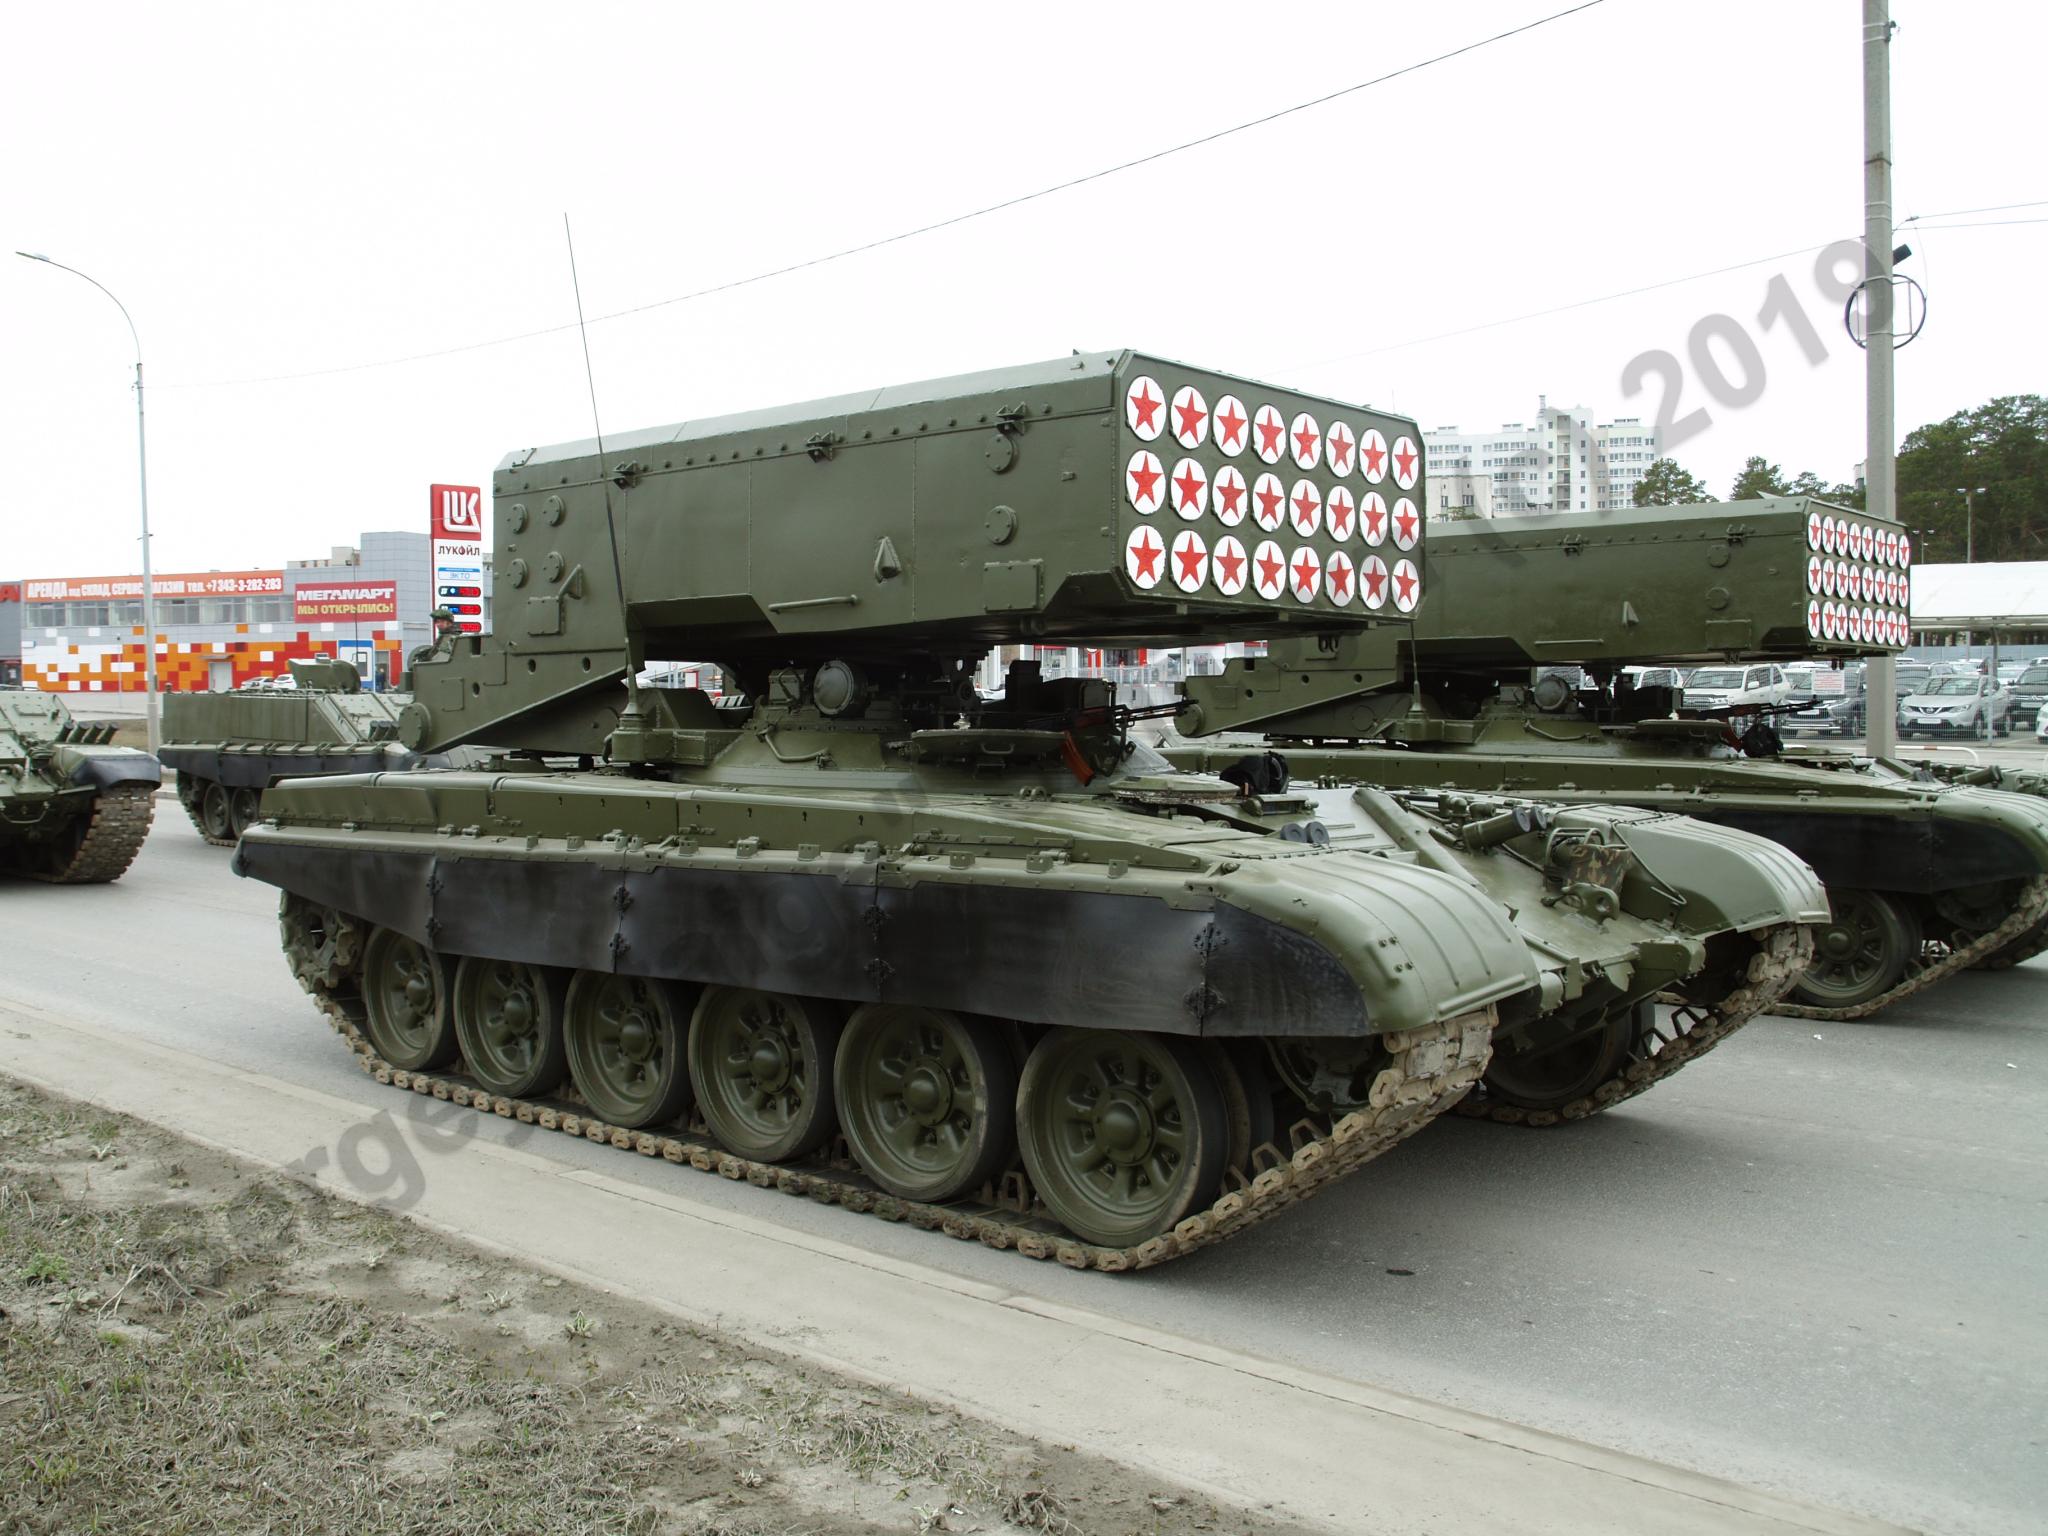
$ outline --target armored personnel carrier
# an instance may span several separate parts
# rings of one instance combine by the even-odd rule
[[[1413,423],[1128,353],[1094,355],[512,455],[495,474],[493,627],[417,664],[398,739],[414,752],[514,743],[489,769],[291,778],[267,790],[234,867],[279,887],[287,963],[381,1080],[637,1151],[1087,1268],[1143,1268],[1231,1235],[1352,1171],[1456,1104],[1486,1072],[1504,1014],[1526,1047],[1565,1046],[1666,986],[1696,987],[1707,1032],[1737,1024],[1796,975],[1821,893],[1797,860],[1657,814],[1289,781],[1260,758],[1207,777],[1179,773],[1131,738],[1134,715],[1101,681],[1046,679],[1029,655],[1012,662],[999,698],[976,690],[973,663],[996,644],[1180,644],[1212,636],[1361,631],[1415,608],[1424,586]],[[634,682],[652,663],[714,659],[739,702]],[[1399,530],[1379,555],[1355,542],[1364,515]]]
[[[254,684],[223,692],[168,693],[164,697],[161,761],[176,772],[179,799],[204,839],[227,848],[255,820],[261,791],[285,777],[370,772],[424,765],[418,756],[397,742],[398,722],[404,696],[363,692],[358,669],[342,660],[290,661],[291,688]]]
[[[76,723],[59,696],[35,691],[0,690],[0,873],[59,883],[106,883],[121,877],[139,851],[150,826],[161,769],[149,753],[112,745],[113,725]]]
[[[2048,911],[2048,802],[1979,785],[1939,783],[1898,763],[1874,763],[1837,752],[1783,752],[1766,714],[1699,711],[1672,688],[1628,689],[1620,671],[1626,665],[1877,655],[1903,642],[1911,544],[1905,532],[1851,512],[1796,498],[1447,525],[1432,530],[1432,596],[1410,647],[1379,635],[1276,642],[1265,659],[1231,663],[1223,675],[1190,684],[1198,706],[1178,723],[1188,736],[1251,729],[1285,744],[1298,773],[1359,775],[1387,785],[1533,795],[1566,803],[1643,805],[1766,836],[1799,854],[1827,883],[1832,910],[1790,1011],[1826,1018],[1861,1018],[1966,967],[2027,951]],[[1194,747],[1168,755],[1194,770],[1229,753]],[[1539,668],[1583,667],[1585,687],[1554,675],[1530,681]]]

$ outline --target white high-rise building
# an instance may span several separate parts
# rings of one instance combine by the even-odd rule
[[[1469,433],[1452,426],[1425,431],[1426,467],[1431,478],[1457,476],[1491,480],[1490,508],[1480,515],[1513,516],[1539,513],[1600,511],[1633,505],[1634,487],[1661,452],[1657,431],[1638,417],[1595,423],[1588,407],[1552,407],[1541,396],[1533,424],[1509,423],[1492,432]]]

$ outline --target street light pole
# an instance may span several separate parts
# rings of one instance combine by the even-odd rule
[[[1956,488],[1956,493],[1964,495],[1966,503],[1966,563],[1973,563],[1974,540],[1973,535],[1973,494],[1985,494],[1986,487],[1976,488]]]
[[[148,749],[153,756],[160,745],[159,701],[158,697],[151,551],[148,521],[143,359],[138,333],[128,312],[117,296],[91,276],[41,254],[19,251],[15,254],[71,273],[90,283],[116,304],[129,328],[135,349],[135,390],[136,394],[140,491],[142,572],[142,611],[145,669],[145,708]]]

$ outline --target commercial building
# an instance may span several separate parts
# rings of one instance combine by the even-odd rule
[[[1632,416],[1598,423],[1587,406],[1552,407],[1541,397],[1532,423],[1509,423],[1492,432],[1468,433],[1453,425],[1424,432],[1427,471],[1433,485],[1429,515],[1519,516],[1539,513],[1600,511],[1632,505],[1635,486],[1662,452],[1656,427]],[[1467,481],[1490,482],[1489,506],[1482,508]]]
[[[323,657],[353,660],[371,688],[395,685],[410,649],[430,641],[435,600],[429,535],[417,532],[367,532],[356,545],[280,567],[153,575],[158,685],[164,691],[222,689],[285,673],[291,660]],[[35,576],[0,586],[0,646],[9,630],[4,590],[19,585],[20,682],[27,687],[68,693],[142,691],[145,663],[140,576]]]

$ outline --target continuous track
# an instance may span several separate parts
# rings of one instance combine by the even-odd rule
[[[1915,995],[1958,971],[1981,965],[2014,941],[2026,938],[2033,948],[2016,945],[2017,952],[2011,960],[1982,966],[1986,969],[2002,969],[2048,947],[2048,874],[2031,879],[2006,919],[1965,946],[1955,947],[1933,963],[1911,967],[1900,983],[1874,999],[1846,1008],[1822,1008],[1803,1005],[1782,1005],[1775,1010],[1783,1016],[1830,1021],[1852,1021],[1866,1018],[1903,999]]]
[[[1671,1033],[1666,1033],[1654,1020],[1631,1041],[1625,1065],[1587,1094],[1554,1110],[1533,1110],[1488,1098],[1483,1085],[1456,1107],[1459,1114],[1506,1124],[1546,1127],[1581,1119],[1623,1102],[1664,1080],[1709,1051],[1759,1013],[1772,1008],[1812,961],[1812,939],[1809,930],[1796,925],[1777,925],[1753,935],[1757,945],[1744,963],[1738,984],[1711,1004],[1672,998]]]
[[[1497,1012],[1490,1007],[1436,1025],[1385,1036],[1393,1061],[1372,1083],[1368,1105],[1331,1118],[1303,1118],[1288,1128],[1288,1151],[1268,1143],[1252,1151],[1250,1168],[1232,1171],[1226,1191],[1208,1207],[1142,1244],[1116,1248],[1084,1243],[1061,1231],[1039,1212],[1022,1171],[1013,1171],[976,1201],[937,1206],[895,1198],[871,1185],[843,1152],[785,1165],[738,1157],[715,1144],[699,1120],[681,1137],[609,1126],[568,1098],[518,1099],[487,1093],[458,1072],[406,1072],[381,1059],[363,1029],[362,1009],[346,985],[361,952],[364,930],[352,919],[340,918],[327,930],[334,938],[325,964],[315,967],[293,960],[293,972],[375,1081],[647,1156],[846,1208],[1079,1269],[1119,1272],[1150,1268],[1220,1242],[1313,1196],[1396,1145],[1457,1104],[1478,1082],[1490,1057]],[[292,930],[281,922],[290,959]]]
[[[199,792],[188,798],[184,795],[182,781],[180,788],[180,801],[194,827],[204,842],[211,846],[231,849],[236,846],[236,838],[220,838],[209,834],[202,819],[200,804],[208,781],[199,780]]]
[[[2008,944],[1973,963],[1972,969],[1988,971],[2004,970],[2030,959],[2048,949],[2048,917],[2044,917]]]
[[[141,848],[151,825],[156,787],[145,783],[120,784],[101,791],[95,798],[86,833],[62,869],[23,869],[22,874],[51,883],[106,883],[117,879],[130,865]]]

